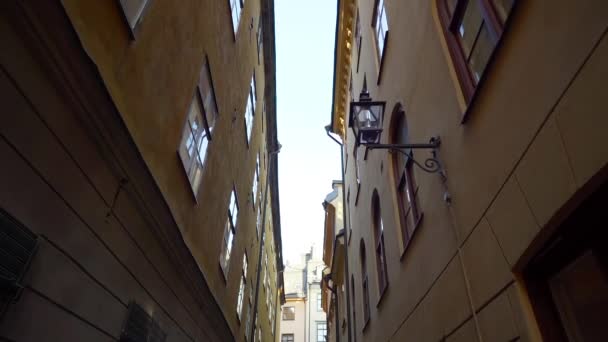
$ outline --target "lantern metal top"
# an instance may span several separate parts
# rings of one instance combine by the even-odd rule
[[[356,145],[376,144],[380,143],[380,137],[382,132],[384,112],[386,102],[382,101],[373,101],[369,94],[367,87],[366,76],[364,76],[363,88],[359,97],[359,101],[355,101],[351,102],[350,108],[349,125],[353,131],[356,141]]]

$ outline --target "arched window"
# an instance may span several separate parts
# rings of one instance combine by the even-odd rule
[[[383,222],[381,214],[379,197],[377,190],[374,190],[372,197],[372,224],[375,246],[378,286],[380,295],[381,297],[388,285],[387,267],[386,262],[384,238]]]
[[[472,98],[476,87],[481,78],[502,34],[505,23],[516,0],[436,0],[439,14],[449,51],[457,74],[459,79],[463,94],[468,104]]]
[[[407,248],[422,216],[418,207],[418,190],[414,177],[412,160],[401,153],[394,153],[392,158],[394,181],[394,185],[396,189],[398,210],[400,215],[402,245],[404,250]],[[407,122],[405,113],[401,104],[398,103],[395,107],[391,118],[390,137],[391,143],[398,144],[405,144],[409,143]],[[406,153],[413,153],[411,150]]]
[[[367,272],[366,260],[366,256],[365,245],[363,239],[361,239],[360,246],[361,275],[362,282],[363,314],[364,321],[363,326],[365,327],[368,321],[370,316],[369,295],[369,288]]]

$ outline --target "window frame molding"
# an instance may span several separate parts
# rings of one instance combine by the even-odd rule
[[[458,0],[452,16],[450,16],[445,0],[435,0],[435,4],[441,33],[446,44],[448,52],[449,62],[452,66],[456,75],[458,86],[465,106],[461,118],[461,124],[465,124],[480,92],[484,85],[489,74],[490,74],[497,55],[501,49],[505,36],[509,29],[518,11],[519,0],[514,0],[509,14],[503,24],[499,19],[494,6],[490,0]],[[468,1],[478,1],[481,15],[483,19],[487,22],[488,31],[490,35],[494,40],[494,47],[491,52],[483,72],[480,76],[479,80],[475,83],[459,42],[455,35],[456,25],[462,20]]]
[[[388,23],[388,16],[386,11],[386,7],[385,0],[381,0],[383,1],[384,12],[386,16],[387,26],[382,51],[380,51],[378,39],[376,30],[377,30],[376,26],[378,7],[380,0],[374,0],[374,7],[372,13],[372,22],[371,26],[374,32],[373,37],[375,44],[374,48],[378,65],[377,80],[376,84],[380,85],[382,78],[385,59],[387,48],[389,41],[390,35],[390,31]]]
[[[234,42],[236,42],[238,32],[239,32],[240,27],[240,23],[245,6],[245,0],[227,0],[228,4],[228,8],[230,21],[230,25],[233,29],[232,28]],[[234,27],[232,13],[232,1],[235,1],[240,7],[239,13],[239,17],[236,28]]]
[[[205,55],[193,96],[190,101],[187,111],[185,121],[183,126],[179,145],[177,149],[177,154],[189,184],[190,191],[193,196],[196,203],[198,204],[198,197],[200,189],[202,185],[206,163],[211,147],[211,143],[213,140],[213,131],[219,119],[220,113],[216,95],[215,88],[208,55]],[[181,155],[182,144],[186,127],[188,125],[191,106],[197,100],[201,110],[201,124],[206,133],[204,136],[207,140],[207,147],[204,154],[204,158],[201,162],[201,181],[196,190],[190,178],[189,171],[185,162]],[[205,105],[204,80],[203,73],[206,73],[205,77],[207,77],[209,82],[209,87],[208,91],[212,97],[214,108],[211,108],[215,111],[212,113]],[[196,155],[200,158],[200,152],[198,148],[198,141],[195,144]],[[213,126],[209,125],[210,115],[213,115]]]
[[[377,308],[380,304],[389,286],[388,269],[386,254],[386,247],[384,237],[384,231],[382,217],[382,212],[380,202],[380,197],[376,188],[372,193],[371,206],[372,230],[374,246],[374,253],[376,264],[376,278],[378,289],[378,300],[376,306]],[[382,254],[381,258],[378,254]]]
[[[419,189],[420,188],[415,179],[413,164],[412,159],[408,159],[401,172],[400,160],[401,154],[392,154],[390,161],[392,168],[392,186],[394,190],[395,199],[395,203],[398,213],[399,234],[401,239],[400,244],[401,249],[400,254],[400,260],[402,261],[414,238],[421,225],[424,214],[420,207],[418,199]],[[400,144],[401,143],[409,143],[409,139],[405,142],[399,142],[397,136],[397,130],[400,130],[399,124],[403,124],[406,131],[406,137],[409,137],[409,131],[407,121],[407,115],[402,104],[399,101],[394,107],[391,115],[388,139],[390,143]],[[408,204],[408,210],[404,209],[406,205],[401,188],[407,187],[411,194],[413,202]],[[416,217],[411,228],[411,235],[408,231],[408,214],[413,211],[417,213]]]

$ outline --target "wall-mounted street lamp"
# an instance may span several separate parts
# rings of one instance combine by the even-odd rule
[[[366,150],[383,149],[387,149],[393,152],[401,153],[404,155],[422,170],[429,173],[440,173],[445,179],[445,174],[441,164],[437,156],[437,150],[442,142],[439,137],[432,137],[428,143],[416,144],[380,144],[383,124],[386,101],[373,101],[367,89],[366,80],[364,75],[363,89],[360,94],[359,101],[351,101],[350,108],[349,125],[354,133],[356,148],[360,146],[365,146]],[[431,149],[431,157],[427,158],[423,165],[414,159],[412,149]]]

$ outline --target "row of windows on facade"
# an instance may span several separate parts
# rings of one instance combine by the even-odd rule
[[[316,324],[316,341],[319,342],[326,342],[328,338],[327,335],[327,323],[324,321],[317,321]],[[281,337],[281,342],[294,342],[294,334],[282,334]]]
[[[142,20],[145,12],[151,0],[120,0],[121,8],[122,6],[124,16],[128,24],[132,33],[136,29]],[[245,0],[229,0],[233,31],[236,38],[243,9],[245,5]],[[257,36],[258,52],[258,64],[260,61],[260,57],[263,37],[262,34],[262,24],[259,20]],[[252,20],[252,26],[253,24],[253,18]]]
[[[503,33],[505,24],[516,0],[436,0],[439,14],[451,59],[456,71],[465,100],[470,102],[486,68]],[[380,73],[382,69],[383,59],[387,47],[389,30],[388,17],[384,0],[376,0],[374,4],[372,26],[374,33],[374,40]],[[359,62],[363,40],[359,12],[358,9],[355,24],[355,34],[353,38],[357,47],[357,55],[356,72],[359,72]]]
[[[190,105],[188,116],[184,128],[179,153],[193,193],[197,197],[200,187],[207,153],[218,116],[218,112],[208,59],[204,64],[197,90]],[[236,188],[233,184],[228,205],[228,209],[219,260],[223,276],[227,278],[238,225],[239,203]],[[251,201],[257,214],[256,223],[256,237],[260,237],[262,221],[261,206],[263,202],[261,189],[259,185],[260,171],[260,154],[258,151],[252,180]],[[244,116],[246,139],[248,146],[251,140],[252,131],[257,102],[256,80],[254,72],[250,84]],[[247,280],[247,273],[248,261],[246,251],[243,257],[242,269],[236,309],[240,321],[243,309],[243,301]],[[248,334],[250,325],[253,288],[250,293],[246,325]]]
[[[282,320],[288,321],[291,320],[295,320],[296,318],[296,311],[294,306],[284,306],[282,309]],[[322,304],[322,294],[323,293],[319,292],[316,297],[316,308],[318,312],[319,312],[323,311]]]
[[[494,0],[490,1],[472,0],[437,0],[441,18],[453,62],[458,70],[459,79],[467,101],[470,101],[502,33],[504,25],[516,0]],[[398,196],[397,204],[399,208],[402,244],[403,252],[407,247],[422,217],[417,204],[418,189],[413,176],[411,159],[397,153],[393,158],[394,182]],[[388,285],[388,278],[385,253],[384,236],[384,228],[381,215],[378,192],[374,190],[372,197],[372,223],[379,297],[384,293]],[[388,20],[383,0],[377,0],[374,9],[374,20],[372,25],[375,29],[375,41],[381,68],[388,35]],[[392,143],[401,144],[409,143],[404,111],[398,103],[393,111],[390,130]],[[365,244],[362,238],[360,242],[361,284],[363,299],[362,307],[365,325],[370,317],[369,286],[367,273]],[[362,38],[359,13],[357,13],[354,38],[358,48],[357,73],[362,42]],[[355,172],[357,192],[355,201],[357,205],[359,189],[361,185],[359,157],[355,146],[353,153],[355,161]],[[355,302],[354,276],[351,276],[351,289],[353,306]],[[350,224],[350,187],[347,193],[348,220]],[[351,76],[351,98],[354,99]]]

